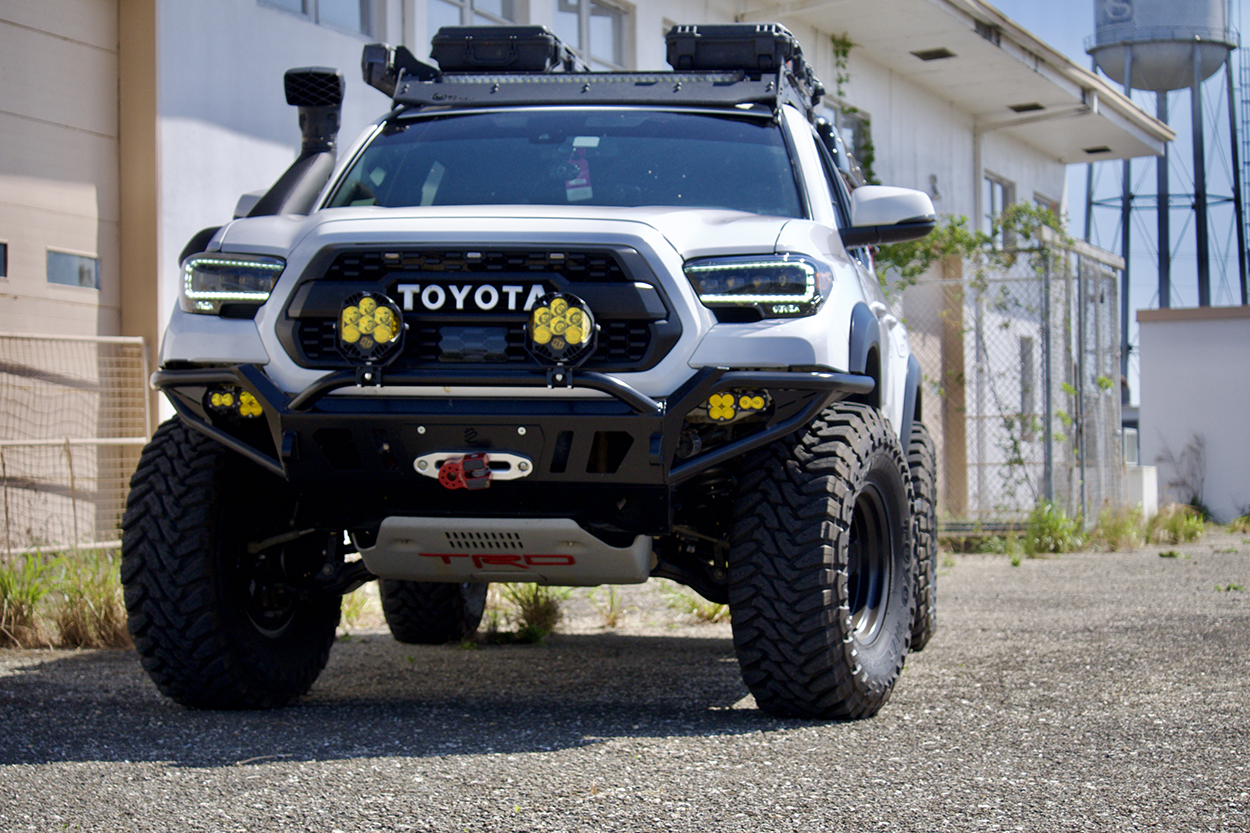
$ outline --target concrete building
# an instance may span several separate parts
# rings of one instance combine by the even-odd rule
[[[1247,415],[1250,411],[1250,391],[1234,380],[1250,363],[1250,306],[1144,310],[1137,311],[1141,340],[1141,455],[1143,464],[1157,466],[1160,500],[1203,503],[1217,521],[1226,522],[1250,512],[1250,443],[1247,439]]]

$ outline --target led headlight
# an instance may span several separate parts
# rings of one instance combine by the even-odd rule
[[[527,350],[545,364],[568,365],[577,363],[590,355],[594,349],[597,331],[593,316],[588,306],[576,296],[564,293],[550,293],[537,300],[527,323]]]
[[[342,304],[338,320],[338,346],[341,353],[350,360],[378,364],[398,354],[404,328],[402,314],[398,306],[384,295],[368,292],[351,294]]]
[[[183,281],[180,305],[184,311],[195,313],[219,314],[223,305],[245,305],[258,306],[267,301],[285,266],[285,261],[277,257],[229,254],[205,253],[189,257],[183,264]]]
[[[692,261],[686,264],[684,271],[702,302],[709,307],[755,307],[764,318],[807,316],[815,313],[829,292],[832,284],[832,276],[828,266],[805,257],[792,255],[720,258]]]

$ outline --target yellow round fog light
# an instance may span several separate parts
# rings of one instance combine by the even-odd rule
[[[389,360],[400,352],[404,327],[400,308],[386,296],[378,293],[364,292],[353,294],[344,300],[339,313],[337,344],[340,352],[349,360],[373,364]]]
[[[586,359],[594,352],[597,330],[591,310],[581,299],[566,293],[550,293],[537,300],[526,326],[527,339],[526,345],[529,352],[542,363],[552,365],[575,365]]]

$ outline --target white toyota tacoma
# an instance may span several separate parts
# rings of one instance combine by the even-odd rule
[[[198,234],[183,252],[181,302],[169,321],[154,382],[177,410],[144,451],[131,485],[124,526],[122,571],[131,632],[146,669],[163,693],[191,707],[259,708],[283,705],[307,691],[328,660],[344,594],[376,578],[393,636],[412,644],[463,640],[479,626],[488,583],[628,584],[666,576],[729,608],[743,678],[761,708],[775,714],[848,718],[871,716],[887,701],[909,651],[921,648],[934,630],[934,450],[922,422],[919,367],[873,273],[872,245],[923,237],[935,224],[932,202],[917,190],[864,185],[836,133],[813,115],[823,93],[790,33],[777,24],[675,27],[666,38],[672,72],[590,73],[543,27],[443,28],[434,39],[435,67],[382,43],[364,48],[364,79],[390,97],[393,107],[339,160],[335,140],[343,87],[338,71],[311,67],[286,73],[287,101],[300,108],[302,155],[265,195],[242,200],[235,220]]]

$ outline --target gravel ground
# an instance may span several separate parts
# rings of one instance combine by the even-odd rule
[[[854,723],[777,720],[760,714],[741,683],[727,625],[696,625],[670,611],[656,583],[623,591],[630,609],[622,626],[605,630],[583,589],[570,601],[567,629],[540,646],[418,648],[396,644],[382,628],[357,629],[341,640],[315,690],[296,707],[261,713],[190,712],[159,697],[130,651],[0,651],[0,830],[355,831],[926,830],[1250,830],[1250,541],[1244,536],[1215,535],[1193,545],[1010,563],[1004,556],[946,556],[940,580],[940,630],[926,651],[910,658],[892,700],[875,719]]]

